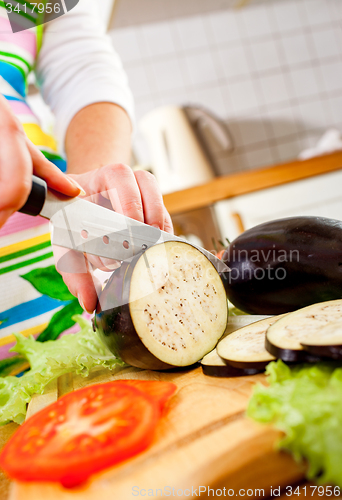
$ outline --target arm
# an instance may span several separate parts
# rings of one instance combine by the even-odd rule
[[[85,107],[73,118],[67,130],[65,146],[68,159],[68,170],[74,179],[81,184],[87,193],[88,199],[106,206],[133,218],[171,232],[172,226],[171,220],[164,206],[161,194],[154,177],[147,172],[134,172],[119,160],[128,162],[130,151],[131,126],[129,118],[122,108],[110,103],[99,103]],[[70,269],[84,269],[79,274],[69,273],[62,273],[63,278],[72,294],[78,297],[82,307],[90,312],[95,308],[99,288],[91,272],[86,273],[86,262],[81,263],[83,256],[69,251],[68,258],[68,265]],[[107,270],[105,260],[89,256],[89,260],[96,267]],[[61,255],[65,255],[62,249]]]
[[[119,163],[129,163],[130,158],[131,134],[131,122],[126,112],[120,107],[111,103],[97,103],[85,107],[74,116],[67,130],[65,144],[65,148],[68,161],[68,172],[78,174],[86,172],[105,165]]]
[[[36,71],[37,79],[44,100],[50,107],[56,118],[55,135],[62,150],[71,136],[72,143],[73,132],[82,123],[78,113],[85,114],[89,117],[87,107],[96,104],[112,103],[117,108],[121,107],[132,121],[134,113],[133,97],[128,86],[127,78],[118,55],[116,54],[99,18],[97,8],[102,3],[92,0],[82,0],[71,11],[49,23],[45,27],[42,47],[37,62]],[[112,126],[114,121],[109,121],[107,125]],[[97,117],[103,120],[104,113]],[[72,153],[68,147],[68,156]],[[98,127],[95,132],[102,129]],[[94,117],[92,113],[90,120]]]
[[[82,0],[72,11],[47,25],[43,46],[39,58],[37,70],[38,79],[41,83],[43,96],[55,114],[56,118],[56,131],[60,144],[65,145],[70,174],[85,190],[89,199],[130,217],[172,232],[171,219],[164,206],[161,193],[154,177],[147,172],[140,171],[135,173],[126,165],[130,155],[131,116],[133,115],[133,101],[121,63],[96,19],[95,2],[91,0]],[[80,262],[82,254],[76,255],[69,252],[68,273],[62,272],[63,278],[72,293],[77,297],[84,308],[91,312],[95,307],[97,300],[96,285],[89,267],[86,262]],[[97,258],[91,258],[92,264],[103,269],[107,264]]]
[[[86,107],[76,114],[69,125],[66,135],[66,150],[68,161],[68,171],[72,176],[84,189],[92,201],[100,202],[109,208],[135,219],[167,231],[172,230],[171,220],[164,206],[162,196],[154,176],[147,172],[141,171],[134,173],[125,163],[129,161],[130,150],[131,124],[126,112],[120,107],[110,103],[97,103]]]

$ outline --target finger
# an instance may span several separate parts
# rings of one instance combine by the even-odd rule
[[[85,254],[86,257],[92,265],[94,269],[99,269],[106,272],[111,272],[121,266],[121,262],[119,261],[107,258],[103,258],[93,255],[89,254]]]
[[[15,211],[19,209],[24,205],[31,190],[32,162],[29,152],[26,146],[25,135],[22,127],[20,123],[13,114],[6,102],[4,103],[2,98],[0,102],[0,210],[2,213],[1,221],[2,223]]]
[[[11,216],[13,214],[13,210],[12,209],[4,210],[3,211],[0,207],[0,228],[4,225]]]
[[[32,160],[33,166],[33,173],[46,181],[49,187],[66,195],[72,197],[78,196],[80,193],[85,194],[83,190],[74,179],[63,174],[60,169],[48,160],[45,157],[41,151],[26,137],[26,144]]]
[[[144,222],[143,206],[140,191],[133,172],[129,166],[122,164],[116,164],[103,167],[94,172],[87,181],[86,188],[87,194],[92,195],[100,193],[105,197],[110,199],[113,209],[117,212],[125,215],[139,221]],[[86,176],[82,175],[80,179]]]
[[[174,230],[172,220],[170,215],[166,209],[165,207],[164,212],[164,231],[165,231],[171,234],[174,234]]]
[[[143,205],[145,223],[158,228],[164,231],[164,205],[162,195],[155,176],[148,172],[141,170],[134,173],[140,191]]]
[[[96,307],[99,294],[101,290],[101,284],[95,277],[89,262],[82,253],[76,251],[70,250],[54,245],[53,247],[56,269],[61,275],[70,292],[79,300],[80,304],[85,311],[92,313]]]
[[[111,272],[120,266],[122,262],[107,258],[101,258],[97,256],[68,249],[57,245],[53,245],[53,249],[56,267],[60,273],[71,273],[78,274],[90,272],[92,267],[95,269],[99,269],[106,272]],[[90,261],[91,266],[88,265]]]
[[[96,308],[99,295],[101,291],[101,285],[92,273],[82,274],[71,274],[61,273],[63,279],[69,290],[74,296],[78,298],[80,304],[83,309],[91,315]]]

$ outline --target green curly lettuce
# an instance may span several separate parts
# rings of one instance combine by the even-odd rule
[[[257,386],[249,403],[247,415],[262,423],[272,423],[286,435],[279,443],[279,447],[290,451],[298,462],[304,459],[308,462],[307,478],[316,479],[321,483],[334,484],[342,488],[342,365],[332,362],[323,362],[312,365],[299,365],[291,368],[279,360],[269,364],[266,370],[270,387]]]
[[[18,353],[28,360],[31,368],[20,378],[10,376],[0,379],[0,425],[13,421],[21,424],[25,418],[27,404],[34,394],[42,394],[45,388],[50,382],[67,373],[79,374],[85,377],[89,375],[90,370],[99,365],[109,369],[126,366],[121,360],[113,355],[103,343],[97,333],[94,332],[90,323],[80,316],[74,316],[74,320],[80,325],[81,329],[78,333],[66,335],[59,339],[47,341],[43,343],[36,341],[33,337],[27,338],[20,334],[15,334],[17,343],[11,350]]]

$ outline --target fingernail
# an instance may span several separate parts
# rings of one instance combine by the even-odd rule
[[[68,177],[68,179],[71,183],[72,184],[77,187],[80,191],[79,196],[85,196],[86,194],[85,190],[80,185],[77,181],[70,177]]]
[[[161,227],[157,224],[152,224],[152,228],[153,227],[157,229],[161,230]]]

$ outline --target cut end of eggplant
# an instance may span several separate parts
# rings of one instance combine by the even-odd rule
[[[275,323],[268,329],[267,334],[266,346],[269,351],[277,357],[289,362],[294,361],[317,361],[320,357],[324,357],[328,356],[336,358],[339,343],[342,349],[342,300],[335,300],[333,301],[323,302],[306,307],[287,315]],[[331,348],[331,355],[329,355],[329,345]]]
[[[130,295],[130,308],[132,321],[141,341],[154,356],[168,364],[179,366],[187,366],[199,360],[204,354],[212,349],[224,332],[228,319],[226,294],[220,277],[214,267],[204,255],[196,249],[185,243],[168,242],[164,246],[165,252],[161,252],[160,245],[151,248],[140,258],[135,267],[132,276]],[[146,296],[145,290],[151,288],[151,293]]]
[[[265,349],[265,338],[268,327],[279,319],[279,316],[268,318],[254,323],[239,329],[230,334],[220,341],[217,347],[217,352],[220,357],[224,359],[227,363],[236,368],[246,369],[250,368],[258,370],[263,370],[267,364],[276,359]]]
[[[228,309],[226,295],[221,278],[212,263],[198,250],[187,243],[171,241],[148,248],[139,258],[132,262],[124,273],[119,273],[108,285],[116,296],[111,298],[112,302],[122,304],[112,309],[106,316],[106,311],[97,311],[97,326],[108,346],[127,363],[143,368],[156,369],[165,369],[174,366],[188,366],[196,362],[215,347],[225,330],[228,318]],[[105,289],[105,296],[101,303],[108,307],[110,291]],[[119,292],[123,297],[117,298]]]

